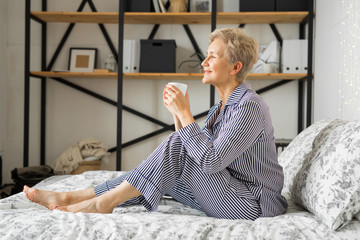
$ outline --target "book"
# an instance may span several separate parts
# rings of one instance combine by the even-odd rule
[[[159,5],[158,0],[152,0],[153,2],[154,7],[155,11],[156,12],[160,12],[160,8]]]
[[[162,1],[163,0],[158,0],[159,5],[161,10],[161,12],[165,13],[166,11],[165,7]]]

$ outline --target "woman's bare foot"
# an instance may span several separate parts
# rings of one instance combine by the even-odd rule
[[[68,192],[55,192],[36,189],[25,186],[23,191],[26,195],[28,199],[34,202],[46,207],[51,210],[57,209],[58,210],[70,212],[101,213],[111,213],[116,206],[134,197],[140,196],[141,194],[137,189],[131,186],[126,180],[114,188],[97,197],[93,188],[78,191]]]
[[[97,197],[89,199],[73,204],[66,206],[60,206],[56,209],[63,211],[71,212],[98,213],[112,213],[113,209],[120,204],[134,197],[140,196],[142,194],[125,180],[118,186],[112,189]]]
[[[88,199],[93,198],[96,196],[92,189],[89,189],[72,192],[57,192],[42,190],[37,189],[28,187],[29,186],[24,186],[23,192],[24,192],[29,200],[39,204],[51,210],[53,210],[60,206],[65,206],[75,204]]]
[[[27,195],[26,196],[29,200],[39,204],[51,210],[52,210],[57,206],[64,205],[68,205],[68,202],[63,194],[58,192],[54,192],[42,190],[31,188],[27,186],[24,186],[23,192]]]
[[[87,200],[71,205],[61,207],[56,207],[57,210],[75,213],[79,212],[88,213],[112,213],[113,210],[115,206],[113,207],[102,203],[101,198],[98,197]]]

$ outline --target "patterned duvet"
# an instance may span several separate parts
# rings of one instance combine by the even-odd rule
[[[354,220],[340,231],[336,232],[331,230],[312,214],[296,206],[289,201],[289,208],[285,215],[272,218],[260,218],[255,221],[237,220],[228,220],[211,218],[200,212],[169,199],[162,200],[157,212],[147,212],[143,206],[139,205],[114,209],[113,214],[100,214],[68,213],[55,210],[51,211],[26,199],[23,192],[4,199],[0,200],[0,239],[172,239],[247,239],[289,239],[293,240],[302,239],[360,239],[360,221]],[[54,179],[46,180],[39,184],[38,188],[57,191],[69,191],[87,188],[103,182],[108,179],[119,176],[122,172],[102,171],[95,171],[72,176],[56,181]]]

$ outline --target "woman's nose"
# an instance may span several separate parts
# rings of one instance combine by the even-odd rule
[[[208,64],[207,61],[208,58],[206,58],[202,61],[201,65],[204,66],[206,66]]]

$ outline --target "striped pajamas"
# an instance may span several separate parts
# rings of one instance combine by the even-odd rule
[[[169,135],[152,154],[136,168],[124,176],[110,180],[94,188],[96,195],[100,195],[118,185],[125,179],[143,195],[126,202],[122,205],[140,203],[150,211],[156,211],[161,197],[165,194],[171,195],[178,201],[197,209],[204,211],[208,216],[231,219],[248,219],[253,220],[259,217],[268,217],[282,214],[287,208],[286,200],[281,194],[283,183],[283,175],[282,168],[278,163],[273,134],[273,129],[268,108],[265,103],[247,84],[243,83],[236,88],[228,99],[222,111],[220,111],[222,103],[221,101],[210,110],[203,129],[201,130],[197,123],[193,123]]]

